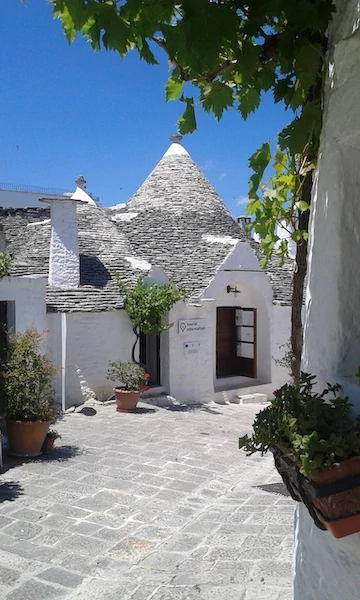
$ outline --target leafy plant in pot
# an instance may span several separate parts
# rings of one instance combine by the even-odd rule
[[[253,433],[250,437],[246,435],[239,439],[239,446],[250,454],[257,452],[264,454],[269,450],[273,453],[276,466],[293,499],[304,502],[317,526],[322,529],[328,529],[334,537],[341,537],[360,531],[360,419],[352,417],[352,407],[348,398],[341,395],[341,386],[328,384],[321,394],[314,392],[315,377],[302,372],[298,386],[286,384],[274,393],[274,399],[271,404],[257,414],[253,427]]]
[[[141,393],[149,388],[147,384],[150,376],[143,367],[135,363],[129,362],[119,362],[110,361],[107,374],[107,378],[112,381],[119,383],[114,389],[116,404],[118,412],[131,412],[135,410],[138,401]]]
[[[29,457],[39,456],[50,424],[59,416],[60,412],[54,404],[55,393],[52,384],[53,378],[59,371],[41,351],[41,346],[43,334],[37,332],[35,328],[27,328],[24,333],[9,333],[0,358],[0,410],[6,420],[8,437],[9,453],[16,456]]]

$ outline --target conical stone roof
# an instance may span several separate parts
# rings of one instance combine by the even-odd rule
[[[127,203],[128,211],[134,211],[156,209],[177,214],[190,212],[207,213],[213,217],[226,217],[231,223],[235,223],[218,194],[205,176],[192,159],[186,150],[178,143],[173,143],[148,177]]]
[[[171,144],[160,161],[125,206],[108,208],[109,216],[125,234],[131,245],[135,254],[150,262],[152,266],[162,268],[167,275],[174,275],[176,283],[185,287],[194,299],[201,295],[232,248],[239,240],[248,242],[259,259],[263,256],[258,243],[248,238],[236,223],[212,185],[194,162],[184,147],[180,143],[176,142]],[[269,262],[266,271],[274,291],[274,300],[283,304],[291,304],[292,276],[293,262],[287,259],[284,266],[280,267],[276,258],[272,257]]]
[[[136,254],[145,258],[155,267],[161,267],[169,276],[174,275],[176,283],[185,287],[193,297],[197,297],[209,284],[215,273],[237,241],[247,238],[236,223],[213,187],[182,146],[178,143],[173,143],[148,177],[128,202],[125,209],[109,209],[110,215],[126,235]]]

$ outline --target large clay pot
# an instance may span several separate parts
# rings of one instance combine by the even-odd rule
[[[140,393],[139,391],[124,391],[120,389],[115,388],[114,391],[116,403],[116,410],[119,412],[132,412],[135,410],[137,403],[139,399]]]
[[[360,457],[355,457],[325,468],[310,481],[300,475],[296,466],[294,457],[289,456],[288,452],[285,458],[283,448],[278,447],[277,451],[272,450],[275,458],[275,464],[293,498],[293,499],[304,502],[318,527],[326,529],[337,539],[351,534],[360,532]]]
[[[24,457],[34,457],[39,456],[42,452],[42,448],[50,423],[45,421],[39,422],[27,422],[7,420],[8,446],[8,453],[13,456]]]

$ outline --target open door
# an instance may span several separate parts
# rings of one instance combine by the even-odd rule
[[[150,375],[149,384],[152,387],[156,387],[161,385],[160,378],[160,335],[150,334],[141,334],[140,339],[140,362],[146,369]]]
[[[256,357],[257,353],[256,344],[256,309],[252,308],[220,307],[217,310],[216,345],[216,377],[218,378],[242,376],[256,379],[257,371]]]

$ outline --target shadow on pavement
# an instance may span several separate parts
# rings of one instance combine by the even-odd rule
[[[286,487],[282,482],[277,482],[279,483],[266,484],[255,486],[256,488],[266,492],[278,494],[285,496],[290,496],[290,495]]]
[[[8,455],[4,450],[3,462],[3,466],[0,470],[0,473],[4,473],[17,466],[31,462],[32,463],[36,463],[48,461],[54,461],[61,462],[66,461],[82,454],[84,454],[84,450],[77,446],[67,445],[62,445],[54,448],[50,453],[43,454],[38,457],[24,458],[26,457],[15,457]]]
[[[17,498],[23,494],[23,489],[20,484],[14,481],[9,482],[5,482],[0,484],[0,503],[7,501],[13,501]]]
[[[145,398],[141,399],[141,402],[150,406],[154,406],[158,408],[164,409],[170,412],[187,412],[204,411],[210,414],[219,415],[223,414],[214,407],[207,404],[198,403],[188,404],[181,404],[173,402],[172,400],[168,398],[164,400],[163,396],[159,398],[153,397],[155,398]]]

